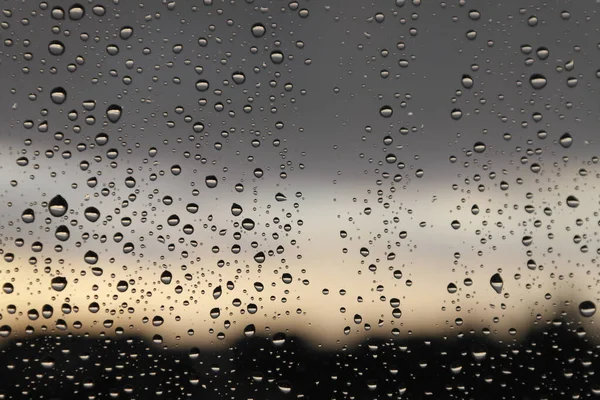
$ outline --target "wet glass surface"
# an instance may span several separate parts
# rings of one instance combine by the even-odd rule
[[[600,40],[598,34],[598,1],[502,2],[393,0],[384,2],[219,0],[143,2],[116,0],[81,2],[3,1],[0,39],[0,399],[483,399],[575,399],[600,397],[600,381],[595,373],[600,342],[596,309],[599,300],[599,144]]]

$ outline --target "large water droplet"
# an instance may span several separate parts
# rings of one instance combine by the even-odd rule
[[[271,52],[270,57],[271,61],[275,64],[281,64],[284,60],[284,56],[282,52],[277,50]]]
[[[578,198],[572,195],[571,195],[569,196],[568,196],[566,201],[568,206],[572,208],[575,208],[579,206],[580,204],[580,202]]]
[[[461,110],[457,108],[456,108],[451,111],[451,118],[455,120],[459,120],[461,119],[463,114]]]
[[[55,217],[62,217],[68,210],[68,203],[61,195],[57,195],[49,201],[48,207],[50,214]]]
[[[87,251],[84,256],[84,261],[88,264],[93,265],[97,263],[99,259],[98,255],[93,251],[89,250],[91,251]]]
[[[56,40],[54,40],[50,42],[48,46],[48,50],[51,55],[57,56],[61,55],[65,52],[65,48],[64,44],[60,41]]]
[[[503,286],[503,280],[500,274],[498,273],[497,273],[492,276],[490,280],[490,284],[495,291],[499,294],[501,293]]]
[[[53,103],[58,104],[58,105],[62,104],[66,101],[67,97],[67,93],[65,89],[61,87],[57,87],[53,89],[52,90],[50,96]]]
[[[167,271],[163,271],[161,275],[160,279],[163,284],[170,284],[172,279],[172,275],[171,272]]]
[[[245,218],[242,222],[242,227],[247,230],[250,230],[254,229],[255,225],[255,222],[251,219],[249,218]]]
[[[208,188],[216,188],[218,184],[218,180],[215,175],[210,175],[205,177],[205,183]]]
[[[122,27],[119,33],[120,38],[124,40],[126,40],[130,38],[133,34],[133,28],[129,26],[126,26]]]
[[[209,82],[207,80],[201,79],[196,82],[195,86],[197,91],[203,92],[208,90],[210,86]]]
[[[231,212],[233,216],[237,216],[241,215],[243,211],[242,207],[238,204],[237,203],[233,203],[231,207]]]
[[[121,117],[122,113],[122,109],[120,106],[113,104],[108,107],[106,111],[106,115],[108,119],[111,123],[116,123]]]
[[[386,105],[385,105],[380,108],[379,112],[382,117],[387,118],[391,117],[393,114],[393,110],[390,106]]]
[[[530,83],[533,88],[537,90],[539,90],[543,88],[547,85],[547,80],[543,75],[539,74],[532,74],[530,78]]]
[[[60,226],[56,228],[55,235],[56,239],[60,240],[61,241],[66,241],[68,240],[70,236],[70,232],[67,226],[63,225],[60,225]]]
[[[559,140],[560,145],[564,148],[569,148],[573,144],[573,140],[572,136],[568,133],[566,133],[562,135]]]
[[[264,25],[260,23],[256,23],[252,26],[251,31],[253,36],[257,38],[259,38],[265,35],[266,31],[266,29]]]
[[[248,324],[244,329],[244,336],[248,338],[250,338],[254,336],[256,332],[256,328],[255,327],[253,324]]]
[[[96,222],[100,217],[100,212],[97,208],[93,207],[89,207],[85,209],[84,214],[85,218],[89,221],[92,222]]]
[[[467,74],[464,74],[461,81],[463,87],[467,89],[473,88],[474,82],[471,76]]]
[[[85,11],[84,7],[80,4],[76,3],[76,4],[72,5],[69,9],[68,15],[71,20],[80,20],[84,17],[85,13]]]
[[[67,279],[64,277],[59,277],[61,276],[57,277],[53,277],[51,281],[51,285],[52,289],[59,292],[65,289],[67,285]]]
[[[33,210],[34,209],[29,208],[24,210],[21,216],[23,222],[26,223],[33,223],[35,220],[35,214]]]
[[[583,301],[579,306],[579,311],[582,316],[587,318],[591,317],[595,314],[596,310],[596,308],[595,304],[591,301]]]
[[[482,153],[486,150],[486,146],[485,143],[481,142],[476,142],[473,148],[476,153]]]
[[[260,252],[256,254],[255,253],[254,260],[258,263],[264,263],[265,259],[266,261],[266,257],[264,253],[265,252]]]
[[[245,82],[246,78],[245,74],[242,72],[237,71],[239,72],[234,72],[232,75],[232,80],[237,84],[242,84]]]

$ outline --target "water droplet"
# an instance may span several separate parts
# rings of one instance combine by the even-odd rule
[[[56,20],[63,20],[65,17],[65,12],[63,8],[59,6],[57,6],[53,8],[51,12],[51,17]]]
[[[171,272],[167,271],[163,271],[161,275],[160,279],[163,284],[170,284],[172,279],[172,275]]]
[[[538,18],[535,16],[530,16],[528,19],[528,25],[532,27],[537,26],[538,24]]]
[[[596,310],[596,308],[595,304],[591,301],[583,301],[579,306],[579,311],[582,316],[587,318],[591,317],[595,314]]]
[[[572,136],[568,133],[566,133],[562,135],[559,140],[560,145],[564,148],[569,148],[573,144],[573,140]]]
[[[242,227],[247,230],[251,230],[255,227],[255,223],[253,220],[249,218],[245,218],[242,222]]]
[[[543,88],[547,85],[547,80],[543,75],[539,74],[532,74],[530,78],[530,83],[532,87],[536,90],[539,90]]]
[[[468,15],[471,20],[478,20],[481,18],[481,14],[478,10],[474,10],[474,9],[469,11]]]
[[[178,215],[174,214],[171,214],[167,219],[167,224],[170,226],[176,226],[180,223],[180,219]]]
[[[286,334],[282,332],[277,332],[279,333],[275,333],[272,338],[272,342],[275,346],[280,347],[284,345],[286,340]]]
[[[447,289],[448,293],[452,294],[456,293],[458,289],[455,283],[449,283],[447,287]]]
[[[210,175],[205,177],[205,183],[208,188],[216,188],[218,184],[218,180],[215,175]]]
[[[84,214],[85,218],[89,221],[92,222],[96,222],[100,217],[100,212],[97,208],[93,207],[89,207],[85,209]]]
[[[54,40],[50,42],[48,46],[48,50],[51,55],[57,56],[61,55],[65,52],[65,48],[64,44],[60,41],[56,40]]]
[[[33,223],[35,220],[35,214],[33,210],[34,209],[28,208],[23,211],[21,217],[23,222],[26,223]]]
[[[254,325],[252,324],[248,324],[244,329],[244,335],[246,338],[250,338],[254,336],[256,332],[256,329]]]
[[[380,108],[379,112],[382,117],[387,118],[391,117],[393,114],[393,110],[390,106],[386,105],[385,105]]]
[[[122,109],[120,106],[113,104],[108,107],[106,111],[106,115],[108,119],[111,123],[116,123],[121,117],[122,113]]]
[[[53,89],[52,90],[50,96],[53,103],[57,104],[58,105],[62,104],[66,101],[67,97],[67,93],[65,89],[61,87],[57,87]]]
[[[66,241],[68,240],[70,236],[70,232],[67,226],[63,225],[60,225],[60,226],[56,228],[55,235],[56,239],[60,240],[61,241]]]
[[[233,203],[231,207],[231,212],[233,216],[238,216],[242,214],[243,210],[243,209],[239,204],[235,203]]]
[[[469,89],[473,87],[474,83],[474,81],[470,75],[466,74],[464,74],[462,78],[461,83],[464,88]]]
[[[208,81],[203,79],[201,79],[196,82],[195,86],[197,91],[203,92],[208,90],[210,85]]]
[[[461,110],[457,108],[456,108],[451,111],[451,115],[452,119],[456,120],[460,120],[461,119],[463,114]]]
[[[4,325],[0,327],[0,337],[6,338],[7,337],[11,334],[12,330],[10,326],[8,325]]]
[[[260,23],[256,23],[252,26],[251,31],[253,36],[257,38],[259,38],[265,35],[266,31],[266,29],[264,25]]]
[[[451,225],[453,229],[458,230],[461,226],[460,222],[457,220],[453,220],[455,221],[452,221]]]
[[[578,198],[572,195],[568,196],[566,201],[568,206],[572,208],[577,208],[580,204],[580,202]]]
[[[497,273],[492,276],[490,280],[490,284],[495,291],[499,294],[501,293],[503,286],[503,280],[500,274],[498,273]]]
[[[52,278],[51,283],[51,288],[56,291],[60,292],[66,288],[67,284],[67,279],[64,277],[59,277],[61,276]]]
[[[485,143],[481,142],[476,142],[473,147],[474,151],[477,153],[482,153],[486,150],[486,146]]]
[[[128,287],[129,286],[127,282],[123,280],[122,280],[118,282],[116,287],[118,292],[123,293],[126,291],[127,291]]]
[[[280,391],[285,394],[289,394],[292,390],[292,386],[290,381],[285,380],[281,380],[277,382],[277,385]]]
[[[264,253],[265,252],[260,252],[256,254],[255,254],[254,258],[255,262],[260,263],[264,263],[265,259],[266,261],[266,257]]]
[[[237,71],[239,72],[234,72],[232,75],[232,80],[237,84],[242,84],[245,82],[246,78],[245,74],[242,72]]]
[[[195,203],[190,203],[186,205],[186,209],[189,213],[194,214],[198,212],[199,208],[199,206]]]
[[[96,264],[98,262],[99,258],[97,254],[93,251],[89,250],[91,251],[87,251],[84,256],[84,260],[87,264],[92,265]]]
[[[129,26],[125,26],[120,29],[119,35],[121,39],[126,40],[130,38],[133,34],[133,28]]]
[[[84,17],[85,13],[85,11],[84,7],[80,4],[76,3],[70,7],[68,14],[69,14],[69,18],[72,20],[80,20]]]
[[[48,207],[50,214],[55,217],[62,217],[68,210],[68,203],[62,196],[58,195],[53,198],[49,201]]]
[[[536,51],[536,53],[539,59],[541,60],[545,60],[547,59],[549,55],[549,51],[547,48],[543,47],[539,47]]]
[[[289,284],[291,283],[293,279],[292,275],[288,273],[284,273],[282,276],[282,280],[285,284]]]
[[[12,294],[14,292],[14,288],[13,284],[6,282],[8,283],[3,284],[3,289],[4,293],[8,294]]]
[[[284,60],[284,56],[282,52],[277,50],[271,52],[270,57],[271,61],[275,64],[281,64]]]

